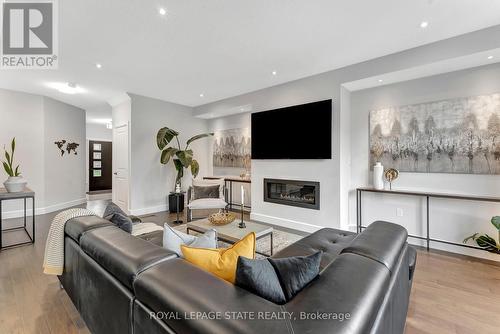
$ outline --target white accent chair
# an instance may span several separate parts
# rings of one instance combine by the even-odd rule
[[[188,221],[193,221],[193,210],[208,210],[216,212],[220,210],[227,210],[228,203],[225,200],[225,185],[224,179],[220,179],[200,180],[193,179],[191,188],[190,186],[187,193],[187,217]],[[198,198],[195,193],[194,187],[205,187],[219,185],[219,198]]]

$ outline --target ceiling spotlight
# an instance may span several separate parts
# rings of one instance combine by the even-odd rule
[[[200,98],[203,98],[205,96],[203,95],[205,94],[201,93],[199,94]]]
[[[490,56],[487,57],[488,60],[490,60],[494,58],[491,54]]]
[[[277,75],[277,71],[272,71],[272,75],[275,76]]]
[[[67,83],[54,82],[52,83],[48,83],[47,86],[51,88],[56,89],[60,92],[66,94],[73,94],[82,93],[86,90],[82,88],[71,82]]]
[[[102,68],[102,64],[98,63],[97,62],[95,66],[97,67],[95,68],[101,69]]]
[[[166,9],[162,8],[159,9],[159,14],[163,16],[166,15],[167,12]]]
[[[379,79],[378,82],[381,83],[383,82],[383,79]]]
[[[421,21],[420,27],[423,28],[427,28],[429,24],[427,21],[423,21],[422,23]]]

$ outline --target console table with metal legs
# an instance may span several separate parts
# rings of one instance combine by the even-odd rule
[[[13,247],[29,244],[35,244],[35,193],[27,187],[23,192],[8,193],[4,188],[0,188],[0,250]],[[9,200],[18,200],[23,199],[24,205],[23,226],[19,226],[3,229],[2,210],[2,202]],[[6,245],[3,244],[3,232],[9,232],[16,231],[19,230],[24,230],[30,241],[28,241]],[[32,231],[31,236],[28,231],[27,226],[27,199],[32,199]]]
[[[357,233],[359,233],[368,226],[363,226],[362,221],[362,193],[365,192],[386,194],[422,197],[426,199],[426,232],[425,236],[409,235],[407,236],[425,241],[427,250],[429,250],[431,242],[437,242],[462,247],[477,249],[481,249],[480,247],[433,238],[430,235],[431,220],[430,219],[430,199],[435,198],[472,201],[485,202],[493,202],[500,203],[500,197],[477,196],[445,193],[426,192],[420,191],[398,190],[380,190],[368,187],[356,189],[356,199],[357,221]]]
[[[232,202],[233,194],[233,183],[245,183],[250,184],[252,180],[248,179],[235,177],[205,177],[202,179],[209,180],[220,180],[220,179],[224,180],[224,185],[227,190],[226,195],[226,201],[228,205],[229,210],[232,210],[234,204],[235,206],[236,204]],[[251,206],[244,205],[244,208],[249,209],[251,209]],[[241,207],[241,204],[237,204],[238,207]]]

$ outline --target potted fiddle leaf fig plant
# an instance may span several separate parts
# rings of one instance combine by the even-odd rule
[[[199,170],[199,163],[193,157],[194,151],[188,147],[190,144],[195,141],[206,137],[213,136],[213,133],[205,133],[194,136],[187,140],[185,147],[182,149],[178,138],[179,132],[176,131],[167,127],[162,127],[157,134],[157,145],[161,153],[160,160],[161,164],[168,164],[171,158],[177,172],[176,179],[176,186],[175,190],[179,193],[181,185],[181,180],[184,175],[184,169],[190,169],[193,177],[197,177]],[[168,146],[174,138],[177,146]]]
[[[499,242],[498,242],[487,234],[479,235],[479,233],[475,233],[467,238],[462,242],[466,243],[471,240],[475,241],[479,247],[489,252],[500,254],[500,216],[494,216],[491,220],[492,225],[498,230],[499,236]]]
[[[14,156],[16,145],[15,136],[11,142],[11,150],[9,153],[4,147],[4,151],[5,161],[2,162],[4,169],[8,176],[8,179],[4,183],[5,189],[9,192],[19,192],[23,191],[25,187],[27,182],[21,176],[19,169],[19,164],[14,168]]]

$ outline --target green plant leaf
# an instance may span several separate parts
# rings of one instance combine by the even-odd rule
[[[484,248],[489,251],[493,250],[498,249],[498,247],[495,240],[486,234],[484,235],[482,235],[476,238],[476,243],[477,243],[479,247]]]
[[[172,147],[169,147],[167,148],[161,152],[161,157],[160,162],[163,164],[167,164],[172,156],[175,155],[175,154],[178,150]]]
[[[10,155],[6,150],[5,152],[5,157],[7,161],[7,165],[8,163],[11,168],[12,166],[12,164]]]
[[[183,173],[184,167],[182,163],[179,159],[175,159],[173,160],[176,170],[177,170],[176,183],[180,181],[180,180],[183,176]]]
[[[17,167],[15,169],[14,176],[19,176],[20,175],[19,170],[19,165],[17,165]]]
[[[498,230],[500,231],[500,216],[494,216],[493,218],[492,216],[491,222],[497,229]]]
[[[463,240],[463,243],[467,243],[470,240],[475,240],[477,238],[478,234],[479,233],[474,233],[474,234],[468,237]]]
[[[197,160],[193,159],[191,165],[191,172],[194,178],[196,178],[199,172],[199,162],[198,164]]]
[[[215,134],[213,133],[203,133],[205,134],[200,134],[192,137],[187,141],[186,148],[194,141],[198,140],[199,139],[207,137],[212,136]]]
[[[12,140],[11,144],[12,156],[13,157],[15,149],[16,144],[15,140],[15,136]]]
[[[170,142],[173,138],[179,134],[178,132],[174,130],[167,127],[163,127],[158,131],[157,136],[157,145],[160,150],[163,150]]]
[[[176,155],[184,167],[187,168],[190,166],[193,159],[193,151],[191,150],[186,150],[182,151],[178,151],[177,150]]]
[[[6,162],[4,161],[3,163],[2,161],[4,169],[8,176],[14,176],[12,172],[12,170]]]

